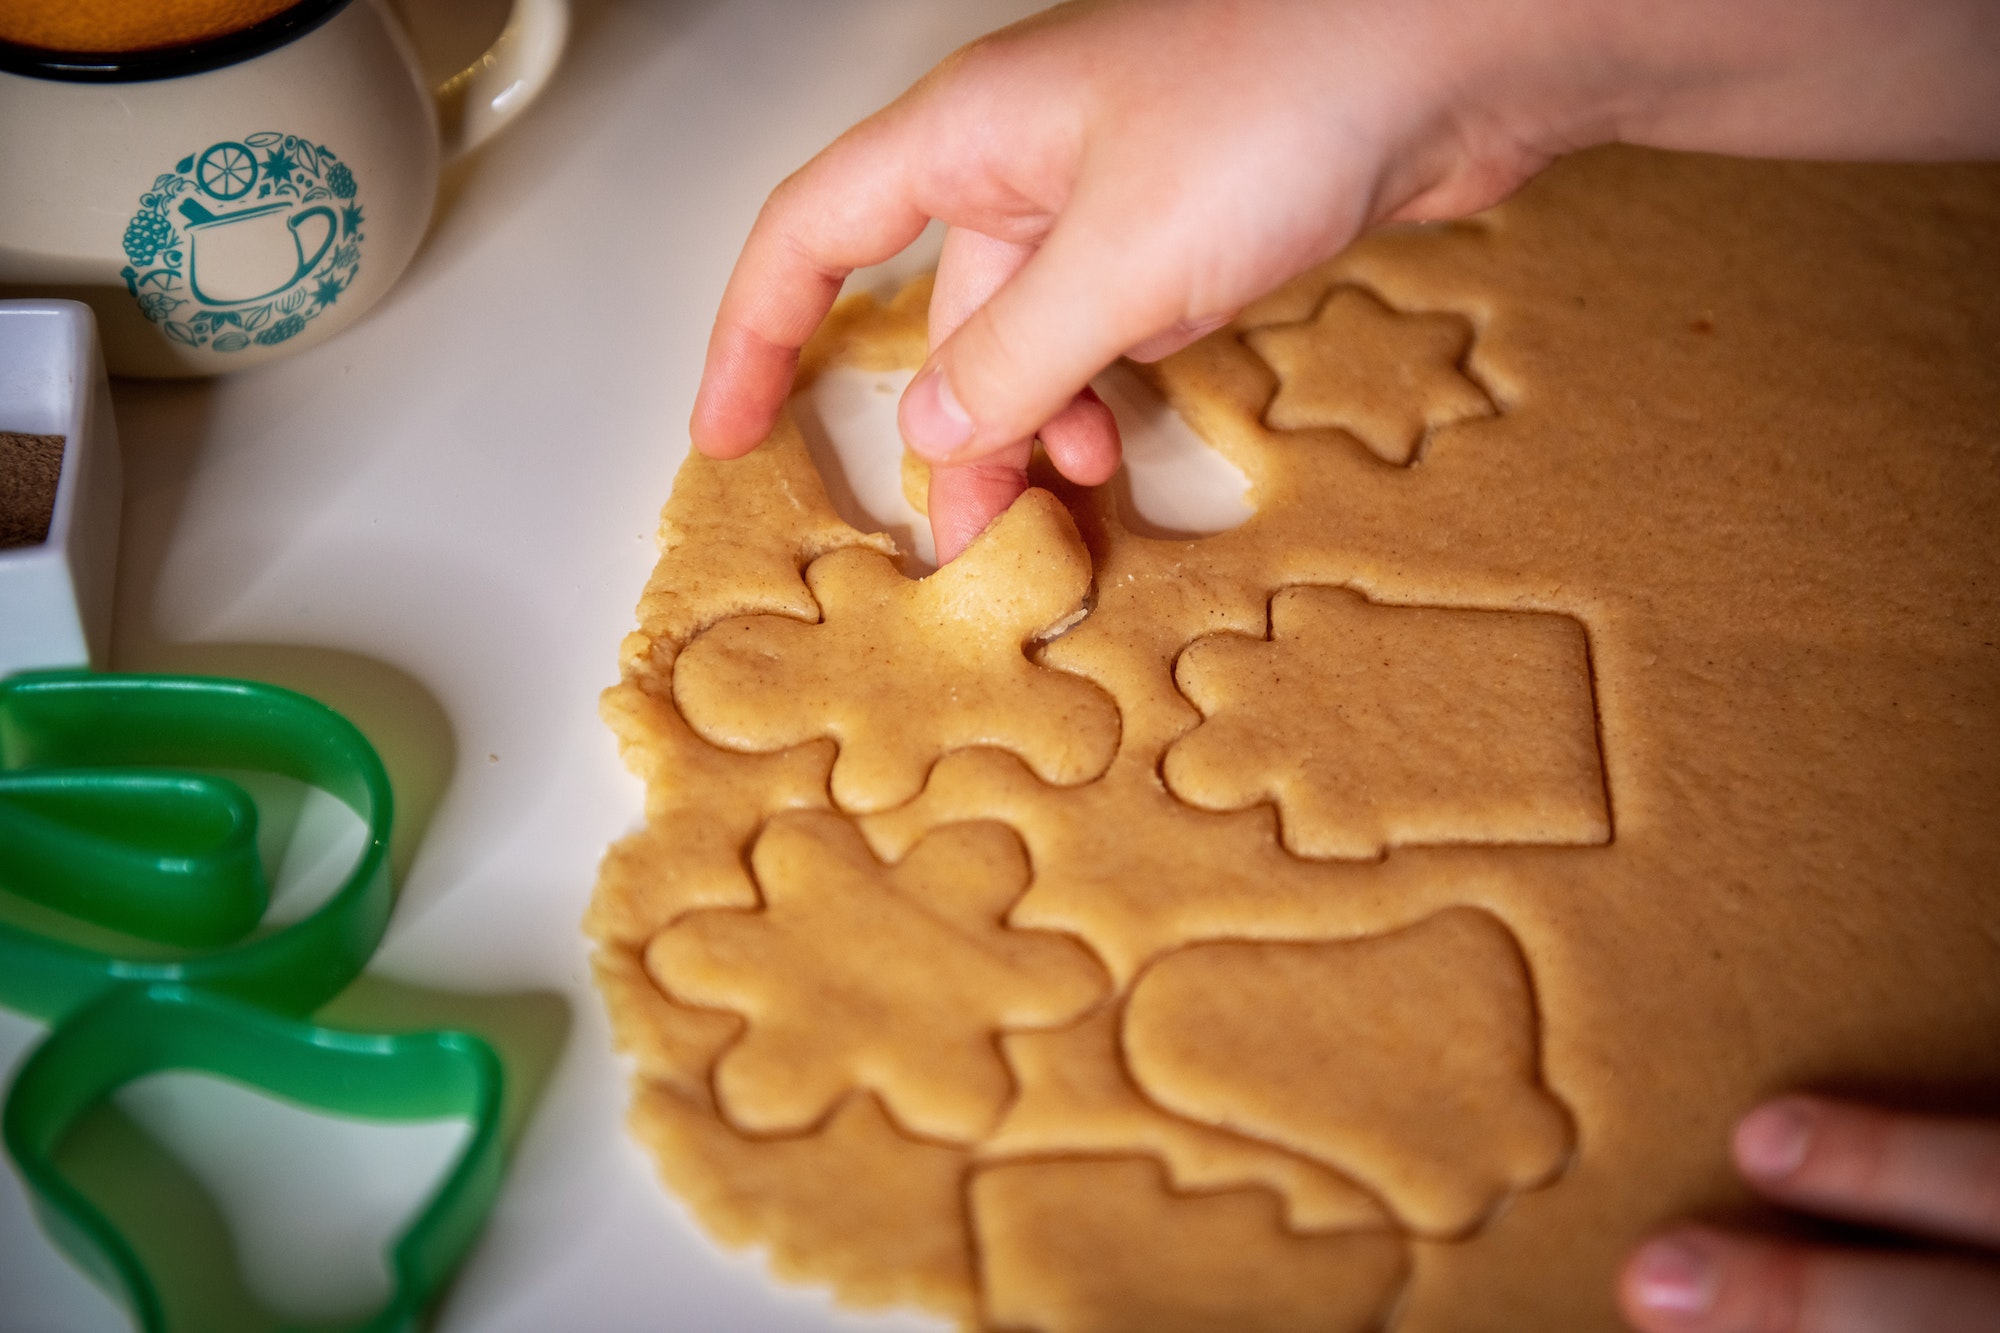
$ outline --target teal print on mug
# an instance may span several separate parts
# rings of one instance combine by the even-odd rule
[[[287,341],[338,300],[358,275],[364,216],[353,171],[330,150],[296,136],[264,131],[213,144],[180,160],[171,172],[158,176],[125,230],[123,279],[144,316],[175,342],[225,353]]]

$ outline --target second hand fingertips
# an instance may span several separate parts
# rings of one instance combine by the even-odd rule
[[[1714,1256],[1700,1246],[1680,1237],[1667,1237],[1649,1242],[1636,1253],[1627,1271],[1627,1290],[1632,1302],[1640,1311],[1665,1317],[1664,1327],[1693,1327],[1712,1308],[1719,1288],[1720,1268]]]
[[[1803,1164],[1811,1147],[1814,1119],[1810,1106],[1796,1099],[1785,1099],[1763,1105],[1750,1112],[1738,1123],[1733,1140],[1734,1155],[1739,1169],[1753,1180],[1768,1183],[1782,1182],[1795,1174]]]

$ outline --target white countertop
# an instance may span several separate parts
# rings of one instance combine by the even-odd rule
[[[623,1130],[627,1071],[613,1054],[579,926],[604,846],[638,820],[642,797],[595,712],[652,561],[655,518],[687,445],[685,431],[710,318],[741,239],[767,189],[845,126],[892,97],[956,44],[1037,7],[1033,0],[599,0],[578,4],[572,48],[546,99],[453,178],[431,236],[395,292],[354,329],[299,356],[217,382],[114,384],[127,481],[113,666],[251,676],[305,690],[349,713],[382,749],[398,788],[402,899],[363,993],[420,1021],[519,1031],[549,1066],[496,1211],[440,1313],[440,1330],[783,1330],[937,1327],[912,1315],[868,1319],[836,1312],[822,1292],[777,1287],[755,1254],[725,1254],[704,1238]],[[129,1326],[117,1307],[50,1249],[10,1172],[0,1183],[0,1333],[91,1333]],[[41,1029],[0,1013],[0,1074],[13,1067]]]

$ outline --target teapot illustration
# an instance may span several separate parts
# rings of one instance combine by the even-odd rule
[[[189,286],[197,299],[210,306],[239,305],[276,295],[297,283],[315,268],[335,240],[339,228],[335,213],[321,204],[288,213],[289,202],[275,202],[217,215],[192,199],[183,200],[178,209],[187,220]],[[309,255],[301,230],[310,224],[322,230]]]

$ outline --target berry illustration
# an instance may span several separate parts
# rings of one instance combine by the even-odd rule
[[[160,250],[169,244],[173,235],[172,227],[163,214],[149,210],[140,212],[131,220],[126,229],[123,242],[125,251],[133,263],[141,265],[149,264]]]
[[[326,177],[327,184],[334,196],[343,199],[351,199],[356,195],[357,187],[353,174],[345,163],[336,162],[329,170]]]

